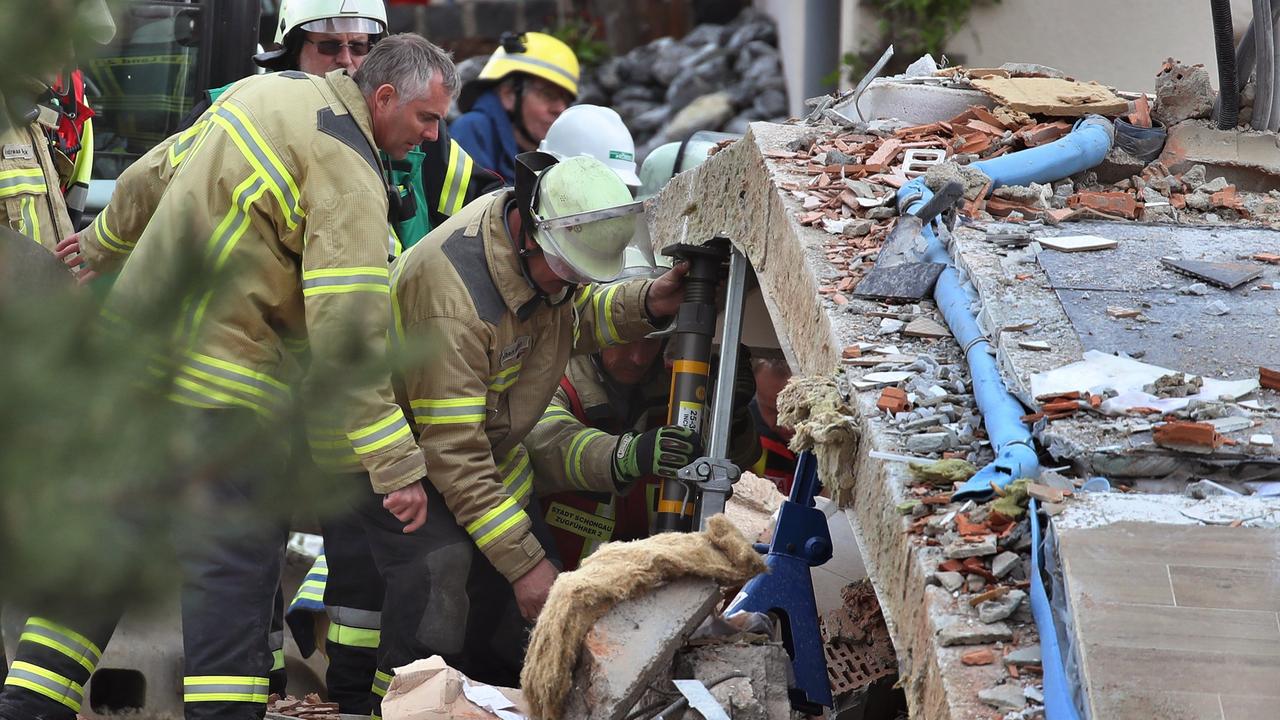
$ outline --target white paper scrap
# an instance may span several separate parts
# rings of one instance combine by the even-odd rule
[[[515,710],[516,705],[494,687],[483,684],[476,684],[464,679],[463,684],[464,695],[470,702],[495,715],[502,720],[528,720],[527,716]]]
[[[1223,395],[1235,400],[1259,388],[1259,381],[1255,379],[1232,381],[1203,377],[1202,391],[1196,395],[1180,398],[1160,398],[1144,392],[1143,387],[1175,371],[1170,369],[1094,350],[1084,353],[1083,360],[1031,376],[1031,394],[1036,397],[1079,391],[1102,394],[1109,390],[1115,390],[1118,395],[1104,401],[1100,409],[1104,414],[1121,415],[1135,407],[1150,407],[1167,413],[1185,408],[1192,400],[1218,401]]]

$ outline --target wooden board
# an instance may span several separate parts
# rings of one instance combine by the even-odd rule
[[[1096,84],[1056,78],[1014,77],[1008,78],[989,77],[971,80],[974,87],[1012,109],[1027,113],[1059,117],[1079,117],[1093,113],[1109,116],[1117,116],[1128,112],[1129,106],[1127,101],[1117,96],[1107,88]]]

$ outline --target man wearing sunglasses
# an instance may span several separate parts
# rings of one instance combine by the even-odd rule
[[[544,548],[552,547],[534,500],[531,465],[521,443],[546,407],[572,355],[643,338],[675,312],[683,296],[683,265],[654,280],[642,278],[606,286],[622,270],[624,250],[643,217],[628,188],[610,168],[594,158],[578,156],[558,162],[549,154],[534,152],[521,155],[515,189],[493,193],[467,207],[398,259],[393,267],[393,346],[405,348],[410,359],[427,352],[402,370],[401,403],[410,416],[428,464],[430,521],[411,533],[382,518],[381,498],[369,492],[359,508],[374,554],[387,585],[379,659],[380,678],[413,659],[438,654],[474,680],[511,686],[518,682],[527,627],[537,616],[558,573]],[[659,449],[626,442],[616,451],[633,462],[654,466]]]

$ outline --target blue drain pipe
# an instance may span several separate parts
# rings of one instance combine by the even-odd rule
[[[1042,572],[1045,550],[1037,500],[1031,498],[1028,509],[1032,539],[1031,558],[1031,578],[1029,592],[1029,602],[1040,638],[1041,662],[1043,677],[1045,716],[1047,720],[1080,720],[1080,713],[1072,698],[1072,683],[1068,676],[1060,641],[1060,637]]]
[[[946,264],[934,288],[934,298],[951,332],[964,351],[969,367],[974,394],[996,459],[973,476],[953,497],[957,500],[970,499],[985,500],[993,493],[992,484],[1003,487],[1019,477],[1038,477],[1040,469],[1031,433],[1021,419],[1025,408],[1007,390],[989,347],[989,342],[979,327],[972,306],[978,302],[976,291],[962,282],[951,257],[930,224],[921,231],[928,244],[922,260]],[[972,164],[993,180],[993,187],[1052,182],[1089,169],[1100,163],[1110,149],[1114,138],[1114,129],[1110,121],[1100,116],[1092,115],[1079,121],[1069,134],[1052,143]],[[914,212],[933,196],[921,176],[901,187],[897,195],[901,213]]]

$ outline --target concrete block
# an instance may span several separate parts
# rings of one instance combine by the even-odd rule
[[[1280,173],[1280,149],[1277,145],[1274,134],[1252,132],[1220,131],[1210,125],[1207,121],[1190,120],[1171,126],[1164,150],[1159,160],[1174,173],[1186,171],[1196,164],[1204,165],[1209,178],[1221,176],[1242,191],[1264,192],[1275,187]]]
[[[788,720],[792,717],[788,695],[787,680],[790,669],[790,659],[781,644],[723,644],[694,647],[681,652],[676,659],[676,678],[694,678],[707,684],[737,672],[745,673],[747,677],[733,678],[709,687],[709,691],[724,708],[731,709],[733,720]],[[698,717],[686,712],[683,717]]]
[[[858,100],[858,108],[863,119],[868,120],[895,118],[913,124],[922,124],[951,119],[975,104],[986,108],[994,107],[994,101],[984,93],[974,90],[880,80],[870,85]],[[857,119],[857,115],[850,103],[834,107],[835,111],[851,119]]]
[[[1009,627],[1003,623],[986,624],[975,622],[969,619],[958,619],[940,630],[938,634],[939,644],[944,647],[963,645],[977,645],[998,642],[1006,642],[1012,640],[1012,633]]]
[[[648,685],[660,674],[670,670],[672,659],[687,637],[716,606],[721,596],[718,584],[707,579],[682,579],[659,588],[645,595],[620,603],[594,625],[585,638],[563,716],[567,720],[621,720],[630,713]]]

